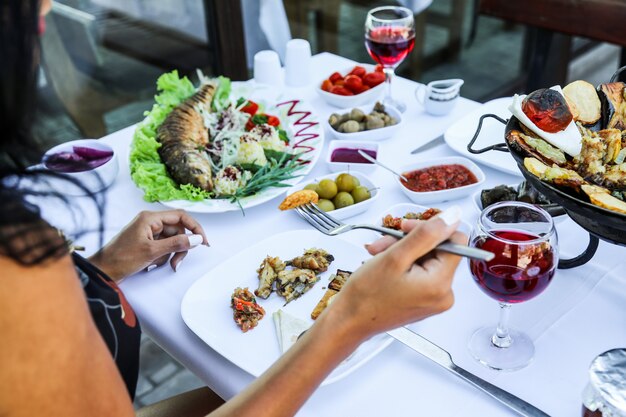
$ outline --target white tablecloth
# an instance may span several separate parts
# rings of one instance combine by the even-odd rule
[[[559,271],[547,291],[536,299],[512,309],[512,323],[529,333],[536,343],[536,356],[533,363],[519,372],[500,373],[486,369],[472,359],[466,349],[467,339],[478,326],[496,323],[498,305],[477,288],[463,262],[457,270],[454,285],[456,303],[450,311],[414,325],[420,333],[450,351],[457,364],[536,405],[551,415],[567,417],[579,415],[580,394],[586,382],[588,365],[594,356],[608,349],[623,346],[626,339],[623,310],[626,299],[624,266],[619,264],[626,256],[626,250],[602,242],[592,262],[575,270]],[[196,374],[221,396],[229,399],[252,381],[251,377],[208,347],[185,326],[180,314],[181,299],[191,284],[227,257],[275,233],[308,226],[294,214],[278,212],[276,201],[248,210],[244,218],[239,212],[195,216],[206,230],[211,246],[193,249],[175,274],[168,266],[128,278],[121,287],[135,309],[145,332],[174,357]],[[514,414],[496,402],[399,343],[394,344],[345,379],[319,389],[299,412],[298,416],[387,416],[404,414],[426,416],[505,416]],[[418,155],[408,154],[413,148],[438,136],[452,123],[480,105],[462,98],[452,113],[444,118],[426,115],[412,97],[416,83],[396,78],[393,93],[407,103],[406,121],[396,136],[381,143],[380,160],[393,166],[453,153],[447,146],[441,145]],[[141,192],[131,183],[127,164],[128,150],[133,131],[132,126],[102,139],[116,148],[121,164],[119,176],[108,194],[106,222],[108,236],[117,231],[142,209],[163,210],[163,205],[144,203]],[[389,206],[407,201],[389,174],[379,169],[373,176],[380,185],[381,196],[369,211],[350,220],[370,221]],[[568,219],[558,227],[563,252],[572,255],[583,249],[587,242],[587,234]],[[313,60],[314,79],[351,64],[347,60],[328,54],[319,54]],[[334,110],[319,98],[310,87],[292,91],[297,97],[308,100],[322,118]],[[488,179],[486,186],[517,182],[517,178],[483,167]],[[473,222],[478,214],[468,198],[439,206],[462,205],[465,220]],[[53,223],[65,225],[67,216],[52,206],[45,206],[44,215]],[[309,177],[325,174],[328,170],[321,159]],[[97,248],[93,234],[82,239],[91,252]],[[358,231],[344,236],[349,240],[360,241],[365,235]]]

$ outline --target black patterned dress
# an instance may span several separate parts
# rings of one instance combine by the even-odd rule
[[[72,256],[90,308],[93,319],[111,354],[125,383],[131,398],[134,398],[137,383],[139,364],[139,352],[141,331],[139,323],[133,311],[116,283],[105,274],[80,255],[73,252]]]

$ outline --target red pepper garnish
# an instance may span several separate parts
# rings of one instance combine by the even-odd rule
[[[243,108],[242,107],[240,111],[248,114],[251,116],[255,115],[258,110],[259,106],[258,104],[250,100],[247,100],[247,102]]]

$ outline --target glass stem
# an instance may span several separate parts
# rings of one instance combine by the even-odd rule
[[[387,87],[386,90],[386,98],[389,102],[393,102],[392,96],[391,83],[393,78],[395,74],[393,68],[385,67],[383,69],[385,76],[385,82]]]
[[[500,348],[507,348],[512,345],[512,340],[509,334],[509,330],[508,325],[511,305],[506,303],[500,303],[500,312],[498,324],[495,332],[492,338],[492,344]]]

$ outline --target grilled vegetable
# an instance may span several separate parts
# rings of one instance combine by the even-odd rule
[[[508,140],[510,145],[518,151],[530,156],[534,157],[548,164],[556,163],[558,164],[562,164],[566,162],[565,154],[559,149],[551,145],[544,140],[536,137],[527,135],[517,130],[513,130],[508,133]]]
[[[624,94],[625,84],[622,82],[611,83],[601,84],[599,87],[599,92],[603,107],[604,116],[603,125],[606,128],[614,128],[622,130],[626,130],[626,101],[624,98]]]
[[[601,187],[590,185],[584,185],[581,187],[583,191],[588,196],[592,204],[614,211],[624,214],[626,214],[626,203],[623,201],[613,196],[605,189]]]
[[[200,111],[211,112],[211,104],[215,89],[215,84],[205,84],[195,94],[171,111],[157,131],[157,140],[162,145],[158,151],[161,158],[172,178],[179,184],[190,184],[210,192],[213,188],[211,162],[204,148],[209,144],[209,136]]]
[[[575,120],[587,125],[592,125],[598,121],[601,117],[601,103],[595,88],[589,83],[585,81],[579,80],[571,83],[563,88],[564,95],[568,104],[573,111]]]

